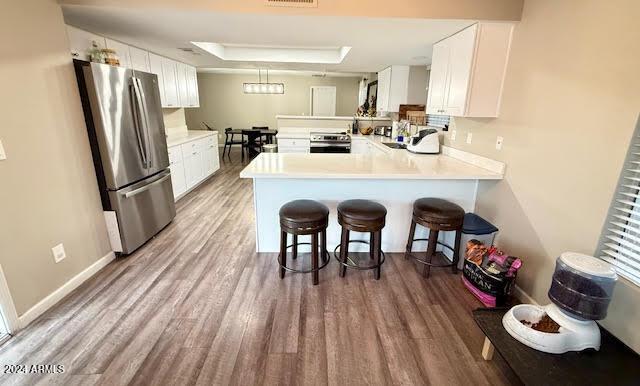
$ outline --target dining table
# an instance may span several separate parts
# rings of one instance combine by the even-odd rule
[[[228,133],[241,135],[246,137],[247,142],[246,147],[249,158],[253,158],[260,153],[261,149],[261,145],[264,143],[271,144],[273,143],[275,137],[278,132],[277,130],[267,129],[233,129]],[[260,141],[263,137],[265,140],[264,142]]]

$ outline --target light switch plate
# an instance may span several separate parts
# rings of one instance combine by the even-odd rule
[[[54,259],[55,262],[58,263],[63,260],[66,256],[66,252],[65,251],[64,246],[62,243],[57,245],[52,248],[52,252]]]
[[[469,144],[473,143],[472,142],[472,134],[470,131],[467,135],[466,139],[466,143]]]
[[[4,148],[2,144],[2,142],[0,139],[0,160],[5,160],[7,159],[6,154]]]
[[[504,141],[503,137],[499,136],[498,135],[496,142],[496,148],[497,150],[501,150],[502,149],[503,141]]]
[[[456,130],[452,130],[451,133],[450,137],[451,141],[455,141],[456,139]]]

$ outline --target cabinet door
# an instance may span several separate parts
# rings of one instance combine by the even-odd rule
[[[164,83],[162,67],[162,57],[152,53],[149,53],[149,72],[157,75],[162,107],[166,107],[166,101],[164,89]]]
[[[188,97],[188,107],[199,107],[199,96],[197,78],[197,72],[195,67],[187,65],[187,75]]]
[[[176,198],[187,190],[186,182],[186,178],[184,164],[182,156],[182,152],[180,146],[175,146],[168,149],[170,164],[171,176],[174,198]]]
[[[150,63],[149,54],[147,51],[134,47],[129,46],[129,52],[130,56],[131,66],[134,70],[145,72],[151,72],[150,67]]]
[[[353,140],[351,146],[351,153],[354,154],[369,154],[370,150],[368,144],[366,140]]]
[[[166,58],[162,58],[162,70],[163,80],[165,99],[165,103],[163,107],[170,107],[175,108],[180,107],[179,102],[179,98],[177,76],[177,66],[176,62],[170,59]]]
[[[385,112],[389,111],[389,107],[388,103],[391,84],[391,67],[379,72],[378,74],[377,95],[376,110],[379,111]]]
[[[105,38],[101,36],[82,30],[72,26],[67,25],[66,27],[71,55],[73,58],[83,60],[89,60],[88,51],[91,49],[94,41],[100,49],[106,48]]]
[[[202,151],[203,157],[202,156],[203,161],[204,177],[208,177],[220,168],[219,161],[217,142],[217,138],[213,136],[204,139],[204,147]]]
[[[202,165],[202,158],[199,152],[195,151],[190,154],[186,157],[184,162],[185,166],[186,181],[187,185],[187,189],[194,187],[201,179],[203,174]]]
[[[187,73],[187,67],[184,63],[176,62],[176,70],[178,90],[178,95],[179,105],[182,107],[189,107],[189,91]]]
[[[120,63],[120,67],[132,68],[131,63],[129,50],[129,46],[123,43],[110,39],[106,39],[106,44],[108,48],[115,50],[116,55],[118,58]]]
[[[448,39],[436,43],[433,47],[432,60],[427,102],[427,113],[432,114],[441,115],[445,113],[444,108],[445,99],[447,88],[450,49]]]
[[[444,107],[447,115],[456,116],[464,116],[469,85],[470,76],[474,53],[477,24],[458,33],[450,38],[450,50],[449,71],[448,90],[446,94]]]

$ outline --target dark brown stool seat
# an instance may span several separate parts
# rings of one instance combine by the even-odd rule
[[[435,198],[422,198],[414,201],[412,220],[406,249],[405,258],[412,257],[419,263],[424,265],[423,275],[428,276],[430,272],[430,267],[452,267],[453,274],[457,273],[457,265],[459,258],[460,241],[462,228],[465,212],[463,208],[456,204],[443,199]],[[432,263],[433,256],[436,254],[436,246],[439,244],[453,252],[453,262],[450,264],[436,264]],[[419,258],[412,253],[413,241],[428,241],[426,255],[424,259]],[[440,231],[456,231],[454,248],[448,245],[437,241],[438,237]],[[416,224],[426,227],[429,231],[429,235],[428,239],[415,239]]]
[[[301,273],[313,273],[313,284],[317,285],[319,281],[319,277],[318,272],[328,264],[329,260],[329,255],[326,249],[326,229],[328,225],[329,210],[324,204],[311,200],[296,200],[287,203],[281,207],[279,212],[281,232],[280,245],[280,253],[278,257],[278,261],[280,266],[280,279],[284,278],[285,271]],[[293,269],[288,267],[286,263],[286,254],[288,249],[292,247],[292,258],[297,260],[298,248],[299,245],[311,245],[311,268],[304,270]],[[311,235],[311,243],[298,243],[298,235]],[[293,240],[292,245],[287,245],[288,234],[292,234]],[[322,254],[322,265],[319,267],[318,254],[319,248]],[[318,244],[318,237],[320,234],[320,247]]]
[[[370,269],[374,269],[376,281],[380,278],[381,271],[381,267],[385,260],[384,252],[381,249],[381,230],[384,228],[387,211],[383,205],[372,201],[360,199],[345,200],[339,204],[337,209],[338,215],[338,222],[342,226],[341,243],[334,250],[334,255],[341,265],[339,273],[341,277],[345,276],[347,268],[351,268],[363,270]],[[348,257],[349,243],[361,243],[370,245],[369,255],[371,259],[375,260],[375,265],[361,266]],[[370,241],[350,240],[350,231],[370,233]],[[339,257],[336,253],[340,249]]]

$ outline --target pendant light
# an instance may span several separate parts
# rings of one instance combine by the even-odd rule
[[[266,71],[267,80],[265,84],[261,80],[261,71],[259,68],[259,83],[243,83],[243,90],[245,94],[284,94],[284,83],[270,83],[268,76],[268,68]]]

